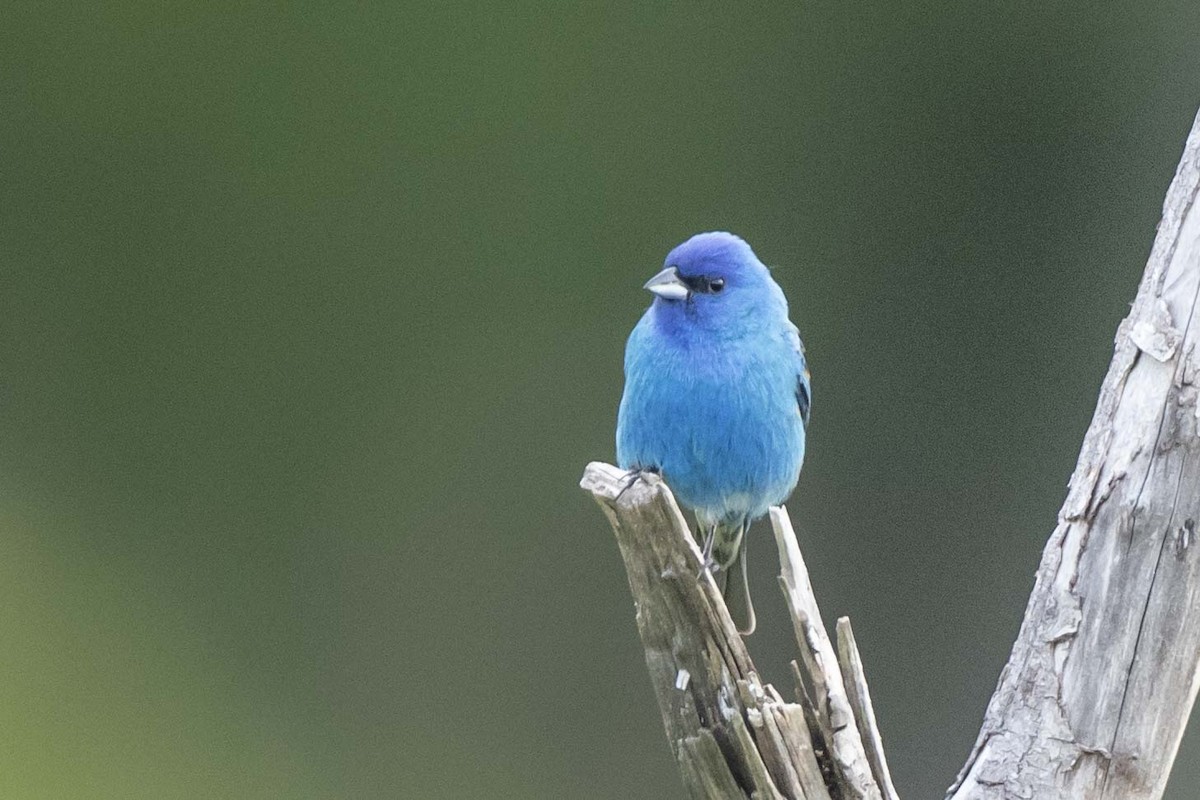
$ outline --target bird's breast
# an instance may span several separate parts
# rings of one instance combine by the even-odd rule
[[[640,343],[627,361],[627,381],[618,428],[618,455],[630,466],[658,466],[681,501],[707,513],[761,515],[769,504],[781,502],[794,487],[804,455],[804,429],[796,411],[794,370],[786,353],[766,339],[760,342],[721,341],[698,347],[695,341],[683,345],[667,340]]]

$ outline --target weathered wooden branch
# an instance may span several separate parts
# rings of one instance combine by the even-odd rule
[[[671,745],[690,794],[698,798],[793,798],[805,800],[890,800],[894,798],[853,636],[846,621],[839,624],[839,649],[845,654],[840,664],[823,624],[786,510],[774,509],[771,516],[781,559],[781,582],[792,614],[802,660],[795,668],[797,702],[785,702],[771,685],[763,684],[710,576],[701,576],[701,555],[667,486],[652,474],[627,487],[627,473],[607,464],[593,463],[587,467],[581,485],[595,496],[612,523],[627,570],[646,660]]]
[[[1197,434],[1197,300],[1200,284],[1200,123],[1198,116],[1164,204],[1163,215],[1136,300],[1116,334],[1115,351],[1057,525],[1045,549],[1020,634],[988,708],[976,747],[950,794],[957,800],[993,798],[1160,798],[1197,692],[1200,661],[1200,548],[1195,547],[1196,520],[1200,520],[1200,439]]]
[[[1164,205],[1163,217],[1134,305],[1117,332],[1114,355],[1055,529],[1045,549],[1018,638],[989,705],[978,740],[949,794],[950,800],[1155,800],[1161,797],[1200,683],[1200,423],[1197,301],[1200,297],[1200,122],[1198,115]],[[699,579],[700,555],[668,488],[652,476],[623,491],[626,474],[609,465],[592,463],[581,484],[596,497],[612,524],[626,565],[647,662],[667,733],[689,791],[696,798],[895,798],[854,638],[847,620],[838,620],[836,654],[823,624],[786,510],[772,509],[771,519],[780,553],[781,581],[802,658],[794,666],[797,702],[786,702],[759,677],[710,577]]]

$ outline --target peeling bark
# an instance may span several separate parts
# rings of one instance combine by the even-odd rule
[[[697,798],[785,798],[789,800],[895,800],[858,653],[848,621],[838,621],[840,663],[824,627],[791,524],[784,509],[772,509],[771,519],[781,557],[781,582],[793,617],[801,659],[794,663],[797,702],[786,702],[770,684],[762,684],[711,576],[701,571],[701,555],[667,486],[658,477],[649,474],[630,485],[626,472],[606,464],[594,463],[587,468],[580,485],[594,496],[612,523],[626,567],[647,664],[669,740],[690,796]]]
[[[1021,630],[988,709],[976,747],[949,794],[955,800],[1014,798],[1160,798],[1196,695],[1200,645],[1200,548],[1195,547],[1195,528],[1200,516],[1200,440],[1197,436],[1197,300],[1200,289],[1200,211],[1195,202],[1200,181],[1200,127],[1194,126],[1164,205],[1162,222],[1131,313],[1118,329],[1114,355],[1057,524],[1044,553]]]

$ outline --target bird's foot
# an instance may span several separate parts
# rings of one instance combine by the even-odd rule
[[[659,469],[655,467],[649,467],[645,468],[634,468],[630,470],[625,477],[625,483],[615,497],[615,501],[619,501],[626,491],[633,487],[639,480],[643,480],[646,474],[660,475]]]
[[[706,573],[715,578],[722,568],[722,565],[715,560],[711,554],[705,554],[702,559],[700,570],[697,575],[697,580],[702,580]]]

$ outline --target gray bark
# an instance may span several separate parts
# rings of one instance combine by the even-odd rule
[[[647,664],[669,740],[688,791],[694,798],[785,798],[803,800],[895,800],[858,653],[848,621],[838,622],[838,657],[824,627],[792,527],[784,508],[772,509],[771,519],[780,554],[782,587],[794,624],[801,660],[793,663],[797,702],[786,702],[770,684],[762,684],[711,575],[701,573],[701,555],[666,484],[651,474],[630,485],[625,472],[606,464],[590,463],[580,484],[596,498],[612,524],[626,567]]]
[[[1164,204],[1163,216],[1135,303],[1117,331],[1114,355],[1056,527],[1046,546],[1020,633],[986,713],[978,741],[950,794],[955,800],[1014,798],[1160,798],[1196,695],[1200,646],[1200,548],[1194,547],[1200,511],[1200,439],[1197,435],[1197,298],[1200,287],[1200,210],[1195,202],[1200,181],[1200,121],[1198,117]]]

